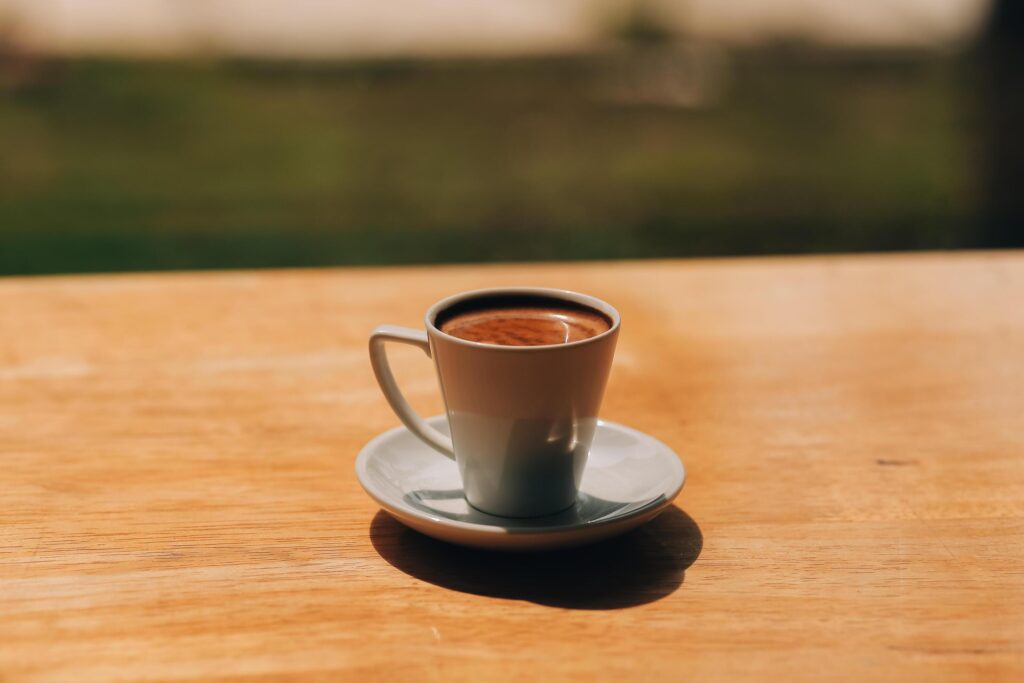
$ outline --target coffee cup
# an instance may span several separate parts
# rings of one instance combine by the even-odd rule
[[[518,287],[477,290],[451,296],[432,305],[425,314],[425,331],[388,325],[375,328],[369,342],[371,364],[385,397],[407,429],[432,448],[457,463],[468,503],[486,513],[509,517],[530,517],[556,513],[574,504],[597,424],[598,412],[611,366],[620,325],[620,315],[610,304],[590,296],[560,289]],[[409,405],[397,385],[386,358],[385,345],[389,341],[420,347],[434,361],[446,410],[450,436],[428,425]]]

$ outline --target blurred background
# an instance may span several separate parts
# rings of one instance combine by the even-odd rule
[[[1024,3],[998,0],[648,0],[393,0],[384,4],[367,0],[0,0],[0,274],[403,263],[656,257],[1023,246]]]

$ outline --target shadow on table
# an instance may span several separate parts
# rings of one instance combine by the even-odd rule
[[[703,536],[696,522],[677,507],[671,506],[654,520],[623,536],[579,549],[523,554],[502,553],[470,549],[437,541],[405,527],[382,510],[372,519],[370,530],[371,541],[378,553],[394,567],[413,577],[451,590],[485,596],[522,600],[557,607],[595,610],[620,608],[653,602],[671,594],[683,584],[685,571],[696,559],[702,550]]]

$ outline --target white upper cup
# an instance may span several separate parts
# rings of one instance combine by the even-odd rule
[[[555,513],[573,506],[592,441],[620,327],[620,315],[610,304],[590,296],[560,289],[519,287],[476,290],[451,296],[431,306],[425,317],[426,332],[388,325],[375,328],[369,342],[371,363],[382,391],[395,412],[409,430],[440,453],[457,461],[468,503],[483,512],[506,517],[530,517]],[[471,298],[536,297],[588,307],[604,314],[612,322],[609,330],[592,337],[564,344],[536,346],[508,346],[468,341],[442,332],[436,324],[440,313]],[[416,414],[402,395],[389,368],[384,347],[387,340],[417,346],[434,359],[450,428],[451,438],[432,428]]]

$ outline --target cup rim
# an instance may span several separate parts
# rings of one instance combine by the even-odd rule
[[[433,304],[426,312],[424,321],[428,331],[450,342],[473,348],[514,352],[532,352],[556,349],[570,349],[598,342],[616,333],[620,327],[621,319],[617,310],[605,301],[589,295],[567,289],[523,286],[495,287],[470,290],[449,296]],[[504,345],[466,340],[446,333],[434,324],[440,312],[461,301],[495,295],[518,295],[547,297],[564,300],[592,308],[608,316],[612,323],[609,329],[595,336],[567,343],[523,346]]]

